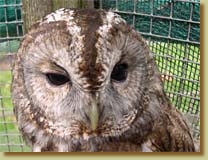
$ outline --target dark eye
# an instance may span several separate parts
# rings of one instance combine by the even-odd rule
[[[70,79],[66,76],[61,74],[53,73],[46,73],[47,80],[52,84],[56,86],[62,85],[70,81]]]
[[[126,80],[128,73],[127,69],[128,71],[128,65],[126,63],[122,63],[120,64],[116,64],[111,74],[111,79],[117,82],[122,82]]]

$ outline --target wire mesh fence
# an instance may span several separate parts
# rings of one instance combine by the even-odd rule
[[[159,69],[161,72],[165,90],[167,94],[170,98],[173,104],[183,112],[192,129],[194,138],[198,140],[200,139],[200,1],[198,0],[95,0],[94,3],[95,8],[106,9],[110,9],[119,14],[131,25],[143,35],[146,39],[154,56]],[[13,107],[11,101],[10,87],[11,81],[11,66],[15,52],[17,51],[21,39],[23,35],[22,4],[22,0],[0,0],[0,152],[19,151],[30,151],[29,147],[26,147],[18,131],[13,113]]]
[[[21,0],[0,0],[0,152],[19,151],[25,151],[26,149],[25,145],[23,142],[21,137],[15,124],[15,120],[13,112],[13,108],[11,100],[10,88],[11,80],[11,67],[14,55],[17,50],[19,46],[20,40],[23,35],[23,29],[22,25],[23,25],[21,10],[22,10],[22,4]]]

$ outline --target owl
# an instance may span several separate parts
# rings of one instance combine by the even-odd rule
[[[13,77],[12,84],[12,96],[14,107],[14,111],[17,121],[18,127],[24,139],[34,152],[50,151],[59,152],[118,152],[122,151],[131,152],[184,152],[195,152],[193,140],[189,128],[182,115],[170,102],[164,92],[160,74],[156,67],[153,57],[144,39],[116,13],[109,11],[89,9],[68,9],[62,8],[44,17],[31,27],[29,31],[24,37],[22,41],[16,57],[12,72]]]

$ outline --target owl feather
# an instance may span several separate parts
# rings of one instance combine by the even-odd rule
[[[15,114],[19,128],[27,144],[31,147],[34,152],[48,151],[71,152],[120,151],[137,152],[164,152],[168,151],[181,152],[191,152],[195,151],[193,140],[188,126],[183,118],[182,114],[172,105],[164,92],[160,74],[157,69],[152,55],[146,42],[139,33],[130,26],[117,14],[110,11],[87,9],[66,9],[62,8],[44,17],[31,27],[27,34],[24,37],[19,48],[13,68],[12,93]]]

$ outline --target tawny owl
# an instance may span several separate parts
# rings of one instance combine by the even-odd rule
[[[17,120],[19,128],[27,144],[32,147],[32,151],[60,151],[64,152],[71,151],[140,151],[145,152],[162,151],[195,151],[193,140],[187,125],[179,111],[171,105],[163,90],[162,84],[159,73],[156,68],[153,58],[144,39],[118,15],[110,11],[86,9],[81,10],[75,9],[60,9],[43,18],[34,25],[25,36],[18,51],[13,70],[12,96],[14,105],[14,110]]]

